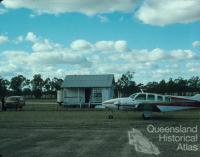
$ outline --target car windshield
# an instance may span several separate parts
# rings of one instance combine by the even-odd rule
[[[21,98],[19,97],[8,97],[7,100],[10,101],[17,101]]]

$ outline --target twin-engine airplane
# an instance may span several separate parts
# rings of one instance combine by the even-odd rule
[[[196,94],[196,95],[191,97],[175,96],[162,95],[158,94],[150,93],[137,93],[128,97],[122,98],[111,99],[103,102],[102,105],[106,108],[108,108],[114,110],[119,110],[130,109],[143,111],[143,118],[146,119],[150,118],[152,116],[152,112],[162,112],[180,110],[196,108],[200,108],[200,94]]]

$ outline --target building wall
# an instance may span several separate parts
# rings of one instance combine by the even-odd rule
[[[67,105],[72,105],[74,104],[79,105],[80,103],[84,104],[85,102],[85,88],[79,88],[79,95],[78,92],[78,88],[64,88],[64,104]],[[102,102],[113,98],[114,93],[113,88],[97,88],[101,90],[102,96]],[[94,89],[96,88],[92,88],[90,89]],[[94,100],[96,99],[91,99]]]
[[[102,102],[113,98],[114,94],[113,88],[103,88],[102,91]]]
[[[64,104],[66,105],[71,104],[69,105],[73,104],[77,104],[84,103],[85,101],[85,92],[84,88],[78,88],[80,89],[76,88],[65,88],[64,91]],[[79,89],[79,93],[78,91]]]

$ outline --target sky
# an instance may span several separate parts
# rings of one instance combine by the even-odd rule
[[[0,5],[0,76],[4,78],[10,78],[17,75],[23,75],[28,78],[32,78],[33,74],[41,74],[44,78],[49,77],[56,77],[63,78],[67,75],[92,74],[115,74],[116,79],[128,71],[134,72],[134,80],[138,83],[145,83],[151,81],[159,81],[163,79],[176,78],[180,77],[189,78],[193,76],[200,76],[200,0],[100,0],[17,0],[3,0]]]

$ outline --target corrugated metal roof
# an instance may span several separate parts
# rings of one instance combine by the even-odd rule
[[[67,75],[64,80],[63,85],[63,87],[112,87],[114,79],[114,75],[112,74],[108,74],[106,75]]]

